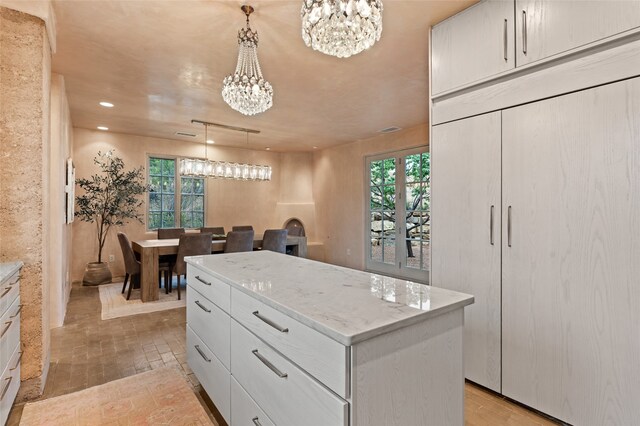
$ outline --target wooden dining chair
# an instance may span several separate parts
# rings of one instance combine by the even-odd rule
[[[245,252],[253,250],[254,232],[253,230],[245,230],[243,231],[230,231],[227,235],[224,252],[226,253]]]
[[[158,228],[157,233],[158,239],[175,239],[179,238],[182,234],[185,234],[185,228]]]
[[[177,250],[176,261],[172,268],[171,275],[172,277],[174,273],[177,275],[177,282],[178,300],[182,299],[180,291],[181,287],[180,276],[186,274],[186,263],[184,259],[187,256],[194,256],[211,254],[212,242],[212,233],[193,233],[191,234],[184,234],[179,237],[178,252]]]
[[[129,283],[129,287],[126,298],[128,300],[130,299],[134,278],[139,278],[141,270],[141,263],[136,258],[129,239],[126,234],[119,232],[117,234],[123,255],[125,266],[125,277],[121,293],[124,294],[128,282]],[[161,283],[161,279],[164,274],[165,287],[169,285],[170,279],[169,272],[170,274],[170,267],[169,263],[159,263],[159,283]]]
[[[265,230],[263,237],[262,244],[262,250],[267,250],[282,253],[286,253],[286,245],[288,233],[288,229],[273,229],[271,230]]]
[[[243,225],[241,226],[234,226],[232,227],[232,231],[249,231],[249,230],[253,231],[253,227],[250,225]]]

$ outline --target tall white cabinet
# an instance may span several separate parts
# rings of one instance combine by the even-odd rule
[[[548,20],[528,29],[528,35],[544,45],[540,50],[530,49],[531,61],[547,58],[539,67],[528,67],[518,52],[515,70],[476,87],[467,85],[463,91],[431,96],[434,119],[431,134],[432,168],[432,285],[472,293],[477,303],[467,309],[465,320],[465,377],[567,423],[585,425],[636,424],[640,416],[640,331],[640,188],[640,34],[633,31],[638,23],[640,2],[590,2],[582,8],[574,1],[573,20],[564,30],[559,29],[567,2],[537,1],[514,1],[516,18],[526,2],[527,19]],[[472,96],[501,106],[488,113],[480,106],[464,104]],[[602,67],[614,63],[621,74],[603,83]],[[556,82],[564,80],[569,73],[581,86],[563,90]],[[616,39],[610,46],[592,44],[605,38]],[[520,28],[516,19],[516,48],[521,48]],[[433,38],[432,51],[446,54]],[[527,103],[515,92],[527,90]],[[446,105],[447,114],[434,114]],[[627,11],[625,19],[612,19]],[[567,44],[569,34],[575,42]],[[445,22],[449,27],[456,17]],[[537,90],[545,94],[535,98]],[[495,233],[491,246],[491,228]]]

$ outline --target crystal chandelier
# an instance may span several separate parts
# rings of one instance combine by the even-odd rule
[[[239,29],[238,36],[239,53],[236,70],[233,75],[227,76],[223,82],[222,96],[226,103],[234,109],[245,115],[254,115],[268,110],[272,105],[273,90],[271,84],[263,78],[257,55],[258,35],[256,31],[251,30],[249,23],[249,15],[254,11],[253,7],[245,5],[241,8],[246,15],[246,28]]]
[[[206,177],[237,180],[270,181],[271,179],[272,170],[270,166],[243,164],[230,162],[209,160],[207,154],[207,135],[208,124],[205,124],[205,159],[200,159],[184,158],[180,160],[179,172],[181,176],[187,177],[208,178]]]
[[[303,0],[301,13],[302,21],[302,37],[306,45],[323,53],[341,58],[349,57],[371,47],[380,39],[382,31],[382,15],[383,7],[382,0]]]

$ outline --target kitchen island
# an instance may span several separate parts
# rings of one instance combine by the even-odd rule
[[[401,280],[266,251],[187,258],[187,362],[229,425],[381,425],[462,425],[464,421],[464,380],[462,348],[463,307],[473,303],[473,296]]]

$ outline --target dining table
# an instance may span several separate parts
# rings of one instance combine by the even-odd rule
[[[147,302],[159,300],[159,260],[160,256],[177,254],[178,250],[179,239],[145,239],[133,241],[132,246],[134,252],[138,256],[141,263],[140,284],[141,302]],[[303,236],[288,236],[286,244],[287,252],[295,256],[307,258],[307,239]],[[223,253],[226,245],[226,240],[220,236],[212,238],[211,254]],[[255,235],[253,244],[254,250],[260,250],[262,247],[262,235]]]

